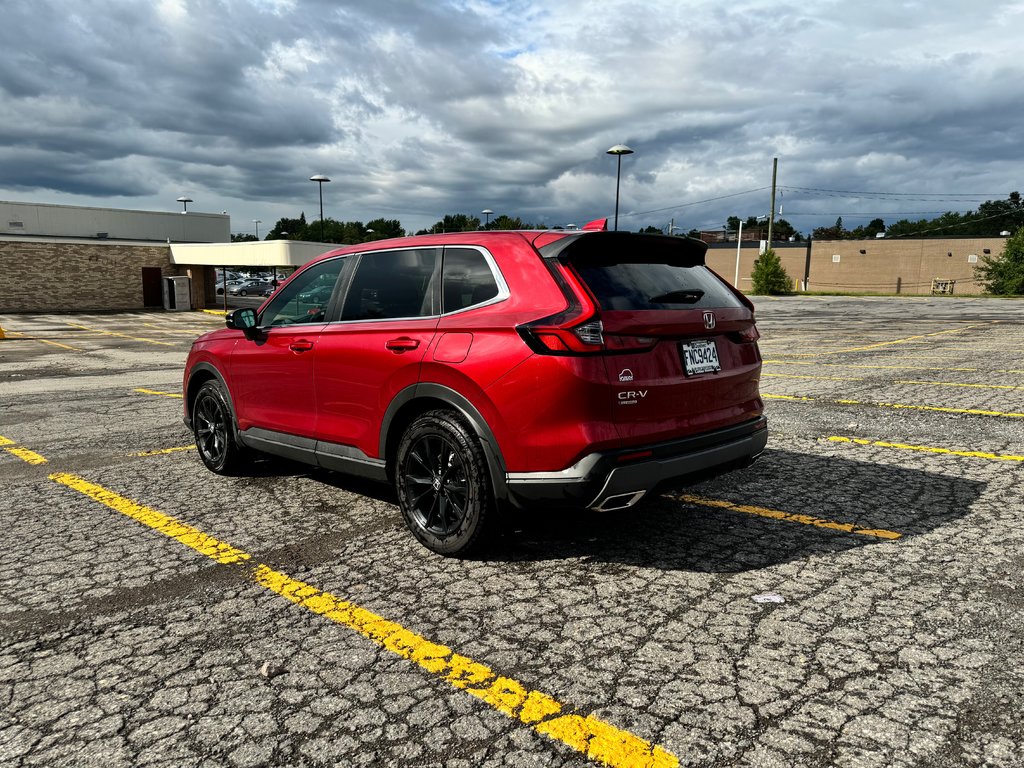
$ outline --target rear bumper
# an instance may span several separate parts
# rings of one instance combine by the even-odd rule
[[[643,446],[636,446],[613,452],[591,454],[566,470],[555,472],[509,473],[506,482],[509,501],[515,506],[568,505],[603,511],[630,507],[654,489],[685,485],[704,480],[727,471],[747,466],[760,455],[767,443],[767,420],[761,417],[735,426],[683,439]]]

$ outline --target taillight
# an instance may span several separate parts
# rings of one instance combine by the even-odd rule
[[[597,313],[597,308],[587,292],[569,270],[553,260],[544,259],[545,264],[566,299],[568,306],[561,312],[518,326],[517,331],[531,349],[542,354],[580,355],[601,353],[606,349],[602,323]]]
[[[755,342],[761,337],[754,323],[749,326],[739,331],[734,332],[730,334],[734,340],[740,343],[750,343]]]
[[[573,326],[561,326],[550,322],[558,319],[558,315],[518,326],[517,330],[521,336],[534,351],[544,354],[563,354],[567,355],[600,353],[605,350],[600,320],[590,320],[585,323]]]

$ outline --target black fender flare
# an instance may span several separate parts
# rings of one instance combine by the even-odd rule
[[[208,378],[205,374],[212,374],[212,378],[217,380],[222,387],[231,416],[231,420],[234,436],[238,443],[244,445],[244,439],[241,435],[230,389],[221,371],[208,362],[199,362],[190,370],[188,382],[183,393],[187,407],[184,419],[186,425],[191,432],[193,428],[192,421],[192,410],[193,402],[190,396],[192,384],[198,373],[204,374],[204,378]]]
[[[493,489],[498,500],[503,502],[507,497],[506,474],[507,470],[501,450],[488,423],[476,407],[466,397],[450,387],[435,383],[417,383],[407,387],[397,393],[386,410],[382,420],[379,441],[379,456],[386,459],[389,434],[395,417],[403,407],[414,400],[427,398],[443,402],[457,410],[466,420],[480,439],[486,456]]]

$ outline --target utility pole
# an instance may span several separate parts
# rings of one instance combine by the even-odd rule
[[[776,209],[776,186],[778,157],[773,158],[773,166],[771,190],[771,211],[769,221],[767,244],[768,249],[772,249],[772,242],[774,218]]]

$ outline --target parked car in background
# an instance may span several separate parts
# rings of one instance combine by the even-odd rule
[[[240,279],[229,279],[227,282],[229,292],[232,287],[241,285],[247,281]],[[217,295],[223,295],[224,291],[224,282],[218,280],[215,285]]]
[[[275,287],[271,282],[260,280],[250,280],[228,288],[229,295],[242,296],[267,296],[271,294]]]
[[[215,473],[244,473],[257,450],[393,484],[406,525],[423,545],[446,556],[467,554],[489,537],[500,515],[513,516],[525,508],[623,510],[654,494],[749,465],[766,446],[767,426],[758,387],[761,365],[753,304],[705,266],[706,244],[693,239],[605,231],[485,232],[428,235],[366,243],[334,250],[302,268],[258,309],[242,308],[228,314],[225,328],[202,336],[192,346],[184,372],[184,420],[193,431],[200,459]]]

